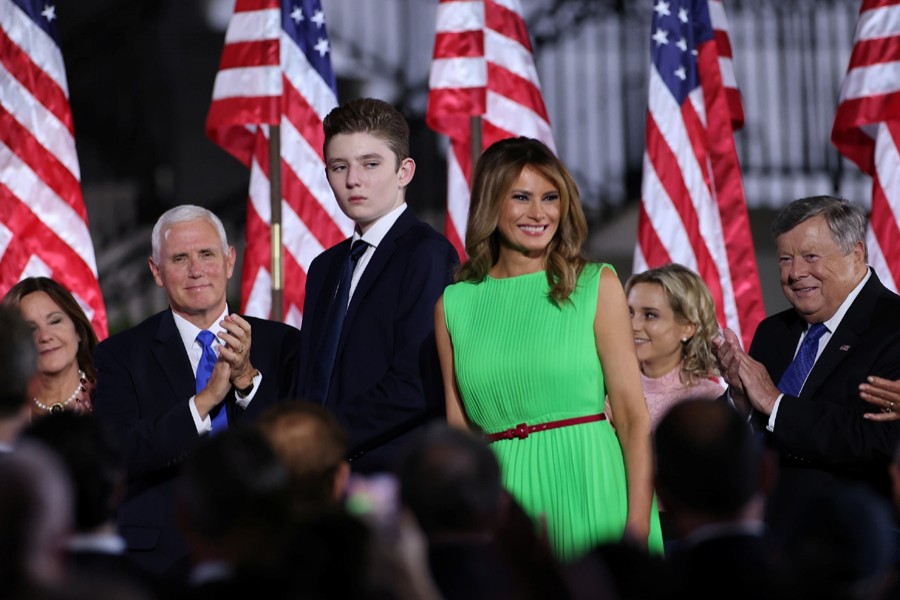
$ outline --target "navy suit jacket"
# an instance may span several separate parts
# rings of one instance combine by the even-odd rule
[[[135,327],[111,337],[96,347],[94,359],[98,374],[93,415],[109,423],[120,439],[127,463],[128,485],[117,519],[121,535],[125,538],[129,553],[141,567],[152,573],[163,574],[179,565],[187,556],[187,546],[176,525],[173,507],[174,491],[180,463],[206,437],[198,435],[187,400],[195,394],[195,377],[171,311],[166,310],[151,317]],[[226,407],[231,425],[255,419],[269,406],[292,394],[290,387],[296,365],[299,331],[287,325],[245,316],[251,327],[250,362],[263,375],[260,387],[245,410],[236,406],[233,390],[226,396]]]
[[[888,467],[900,437],[900,422],[881,423],[865,420],[863,414],[877,409],[860,399],[858,386],[870,374],[894,380],[900,378],[900,297],[885,288],[873,273],[852,304],[813,367],[799,397],[785,395],[780,403],[773,432],[769,437],[780,458],[780,475],[773,502],[783,508],[786,503],[816,492],[838,480],[862,481],[889,498]],[[756,330],[749,354],[765,366],[772,380],[777,383],[792,360],[806,323],[792,308],[764,320]]]
[[[389,469],[397,459],[409,434],[429,420],[445,414],[442,383],[434,338],[434,305],[451,280],[459,255],[444,237],[416,218],[407,207],[377,247],[353,294],[344,320],[326,405],[349,433],[350,445],[348,456],[356,472],[368,472]],[[326,251],[313,261],[308,272],[301,337],[299,384],[299,398],[306,398],[313,363],[319,351],[330,304],[351,244],[349,238]]]

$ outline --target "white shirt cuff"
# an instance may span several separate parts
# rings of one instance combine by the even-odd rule
[[[189,406],[198,435],[200,435],[211,432],[212,428],[211,423],[211,419],[208,414],[205,419],[200,417],[195,402],[195,396],[192,396],[189,401]]]
[[[779,394],[774,403],[768,421],[766,428],[769,431],[773,433],[778,409],[781,401],[784,395],[783,394]]]
[[[236,389],[235,391],[235,397],[236,403],[240,408],[245,409],[259,390],[262,378],[262,373],[257,369],[255,375],[252,380],[253,388],[250,393],[246,396],[241,395]]]

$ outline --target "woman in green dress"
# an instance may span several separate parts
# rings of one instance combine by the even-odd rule
[[[652,487],[652,458],[649,414],[643,398],[627,303],[621,284],[610,265],[586,262],[581,253],[588,232],[576,184],[564,166],[542,142],[524,137],[500,141],[487,149],[476,165],[466,236],[468,259],[436,305],[436,335],[444,380],[449,423],[482,431],[499,458],[505,485],[536,522],[544,523],[552,548],[563,561],[573,560],[600,543],[617,542],[624,536],[658,552],[662,545]],[[615,431],[603,415],[604,399],[607,395],[617,417]]]

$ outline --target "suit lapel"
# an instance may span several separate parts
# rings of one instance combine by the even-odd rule
[[[806,322],[797,315],[795,320],[788,327],[788,333],[787,338],[791,342],[785,343],[778,341],[773,341],[771,347],[773,348],[772,352],[774,357],[773,362],[774,366],[773,373],[777,373],[777,377],[773,379],[777,383],[781,378],[791,363],[797,350],[800,337],[806,326]],[[780,337],[780,341],[786,338]]]
[[[398,247],[398,242],[402,237],[417,221],[408,207],[400,216],[382,240],[376,249],[353,293],[345,318],[338,348],[339,353],[342,346],[347,332],[352,326],[352,322],[356,315],[362,302],[377,279],[388,263]]]
[[[811,371],[801,393],[801,398],[808,398],[820,388],[828,377],[855,349],[861,334],[867,331],[871,325],[871,318],[882,287],[874,272],[851,305]]]
[[[319,352],[331,307],[341,274],[342,267],[347,259],[351,242],[351,237],[337,245],[329,258],[329,263],[325,265],[321,284],[318,290],[318,296],[315,300],[315,306],[309,315],[304,315],[303,326],[311,328],[311,342],[310,351],[314,353]]]
[[[186,352],[174,321],[171,310],[166,310],[161,316],[153,349],[153,353],[174,393],[174,398],[188,398],[194,395],[196,391],[195,378]]]

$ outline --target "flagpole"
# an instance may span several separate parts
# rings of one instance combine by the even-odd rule
[[[470,116],[470,151],[472,168],[472,172],[474,175],[474,169],[481,154],[483,149],[482,126],[482,117],[479,115]],[[470,180],[469,184],[471,188],[472,183]]]
[[[282,207],[280,133],[280,125],[272,124],[269,128],[269,173],[271,217],[270,233],[271,241],[271,319],[275,321],[283,321],[283,272],[282,257],[283,249],[281,235]]]

